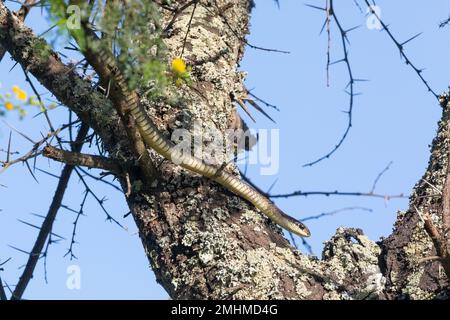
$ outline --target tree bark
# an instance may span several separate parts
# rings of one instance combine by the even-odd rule
[[[442,222],[438,209],[441,200],[435,190],[442,190],[447,171],[449,147],[450,104],[444,105],[437,137],[433,141],[430,163],[423,179],[417,184],[411,197],[410,209],[406,212],[400,212],[393,232],[388,238],[377,243],[368,239],[361,230],[340,228],[325,246],[321,260],[306,256],[295,250],[283,236],[281,230],[256,211],[252,205],[205,178],[188,172],[149,151],[157,171],[154,181],[142,181],[122,126],[116,113],[107,98],[93,89],[90,83],[80,77],[60,61],[56,53],[44,50],[45,42],[38,38],[0,3],[0,44],[25,68],[64,104],[97,132],[112,160],[121,162],[131,180],[131,191],[126,199],[138,227],[143,246],[158,281],[174,299],[398,299],[447,298],[449,281],[441,270],[439,261],[421,262],[424,257],[435,255],[432,242],[425,231],[418,212],[426,211],[430,213],[437,226]],[[201,131],[211,127],[222,133],[235,121],[235,108],[231,97],[244,95],[243,81],[246,75],[237,69],[243,54],[252,4],[251,0],[199,0],[190,24],[193,5],[180,13],[168,32],[165,41],[172,58],[181,54],[185,36],[191,25],[182,56],[193,66],[192,74],[193,86],[179,88],[183,103],[177,105],[151,102],[143,98],[142,102],[160,129],[168,134],[177,128],[194,129],[194,123],[200,123]],[[161,8],[163,26],[172,21],[172,13]],[[130,186],[123,176],[118,176],[125,190]],[[225,169],[238,174],[234,166]],[[181,5],[189,1],[178,1]]]

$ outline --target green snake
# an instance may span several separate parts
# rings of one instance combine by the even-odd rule
[[[115,86],[114,90],[119,90],[123,100],[121,104],[126,106],[126,110],[134,117],[136,125],[146,146],[154,150],[166,159],[171,160],[176,159],[178,164],[183,168],[209,178],[218,183],[233,193],[249,201],[265,215],[278,225],[293,233],[303,237],[310,237],[310,231],[304,224],[280,210],[275,204],[266,197],[235,176],[224,171],[222,167],[218,168],[205,163],[201,160],[187,153],[183,153],[176,148],[174,143],[168,139],[160,132],[139,102],[139,98],[136,92],[130,89],[124,75],[118,67],[114,56],[107,50],[97,46],[96,50],[86,56],[87,60],[95,67],[94,65],[98,66],[104,72],[99,72],[100,76],[108,78],[114,82]],[[105,74],[105,69],[109,70],[109,74]]]

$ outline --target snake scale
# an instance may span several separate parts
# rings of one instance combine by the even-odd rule
[[[178,164],[182,167],[188,170],[209,178],[218,183],[233,193],[249,201],[265,215],[278,225],[293,233],[303,237],[310,237],[310,231],[304,224],[280,210],[272,201],[235,176],[227,172],[220,168],[205,163],[201,160],[187,153],[181,153],[175,146],[175,144],[164,136],[155,125],[147,113],[141,105],[137,93],[129,88],[127,81],[119,68],[113,55],[108,51],[97,45],[95,50],[91,49],[87,49],[91,53],[86,55],[87,60],[94,60],[93,67],[97,66],[104,71],[108,68],[109,74],[99,76],[109,78],[114,85],[111,90],[119,90],[122,102],[121,105],[125,106],[126,110],[134,117],[136,125],[146,146],[154,150],[166,159],[171,160],[176,159]]]

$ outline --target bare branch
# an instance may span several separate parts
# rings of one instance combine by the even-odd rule
[[[77,258],[74,253],[73,249],[75,242],[76,244],[75,237],[79,219],[83,214],[84,216],[84,206],[86,202],[89,192],[85,189],[84,195],[82,201],[80,205],[80,209],[77,211],[70,208],[64,205],[61,206],[64,208],[72,212],[76,213],[76,217],[73,223],[72,233],[71,238],[70,245],[67,251],[64,256],[65,257],[70,254],[70,260],[74,259],[78,259]]]
[[[373,183],[372,188],[370,192],[374,192],[379,181],[384,174],[385,173],[389,170],[393,162],[391,160],[386,167],[378,174]]]
[[[272,194],[268,196],[271,198],[286,198],[300,196],[310,196],[314,195],[331,196],[357,196],[368,197],[381,198],[385,200],[388,200],[400,198],[408,198],[402,193],[395,195],[381,194],[370,192],[352,192],[330,191],[303,191],[299,190],[290,193],[280,194]]]
[[[59,149],[51,146],[48,146],[43,149],[42,153],[45,157],[74,166],[82,166],[110,171],[116,174],[119,174],[121,170],[119,164],[112,160],[101,156],[85,154],[81,153],[71,152]]]
[[[301,221],[315,220],[323,217],[330,216],[343,212],[349,211],[358,210],[369,212],[373,212],[373,210],[369,208],[356,206],[354,207],[347,207],[335,210],[329,212],[325,212],[315,215],[306,217],[301,219]]]
[[[261,189],[257,186],[242,172],[240,172],[242,179],[249,184],[259,192],[265,196],[272,199],[277,198],[286,198],[302,196],[306,197],[315,195],[324,196],[353,196],[368,197],[381,198],[385,200],[395,199],[402,198],[408,198],[403,193],[390,195],[391,194],[383,194],[375,193],[371,191],[367,192],[357,192],[359,191],[352,192],[330,191],[303,191],[299,190],[287,193],[273,194],[265,191]]]
[[[347,85],[348,91],[346,91],[349,96],[348,108],[346,112],[347,116],[347,126],[338,142],[329,152],[315,160],[303,165],[305,167],[312,166],[328,158],[332,155],[342,146],[348,135],[352,126],[352,119],[355,93],[354,88],[355,82],[362,80],[355,79],[353,73],[349,58],[348,45],[348,33],[357,27],[345,30],[342,26],[340,21],[335,12],[333,4],[333,0],[330,0],[325,9],[319,8],[326,12],[326,20],[324,26],[327,25],[328,43],[330,47],[330,22],[331,16],[334,21],[339,31],[342,45],[343,58],[331,64],[329,58],[327,58],[327,73],[330,65],[343,62],[346,65],[349,81]],[[308,6],[318,8],[317,7],[310,5]],[[328,46],[328,55],[330,49]]]
[[[120,192],[123,192],[123,190],[117,185],[109,181],[104,180],[105,176],[103,175],[96,176],[92,174],[80,167],[77,169],[84,174],[86,176],[96,181],[101,182],[111,187]]]
[[[66,165],[63,169],[51,204],[45,219],[44,219],[35,243],[29,255],[27,263],[18,283],[13,292],[11,299],[16,300],[21,299],[26,288],[33,275],[34,270],[38,261],[40,255],[47,239],[52,230],[54,220],[61,205],[63,197],[71,175],[74,169],[73,165]],[[87,134],[89,129],[88,125],[82,124],[78,132],[77,141],[82,141]],[[73,148],[79,152],[82,147],[82,143],[76,143]]]
[[[216,10],[215,14],[216,14],[222,19],[224,23],[237,39],[251,48],[263,51],[288,54],[291,52],[287,51],[281,50],[262,47],[254,45],[248,42],[244,37],[240,36],[236,30],[232,27],[223,13],[224,12],[223,8],[220,8],[216,0],[214,0],[214,5],[215,3]],[[211,12],[210,8],[205,5],[201,3],[206,10],[210,12]]]
[[[63,125],[60,128],[50,132],[39,141],[35,142],[31,139],[27,137],[22,133],[18,131],[17,132],[23,136],[28,140],[33,142],[33,145],[31,149],[23,155],[15,159],[10,160],[8,156],[6,161],[0,161],[0,165],[3,167],[0,171],[0,173],[4,172],[7,169],[14,164],[22,162],[27,164],[27,160],[34,158],[41,154],[40,147],[42,146],[56,136],[62,131],[79,122],[80,121],[75,121],[75,122]]]
[[[388,27],[384,22],[378,15],[373,8],[373,5],[376,5],[374,0],[372,6],[368,0],[364,0],[371,13],[375,16],[383,28],[383,29],[399,50],[401,56],[405,61],[405,63],[411,67],[431,94],[437,99],[440,98],[430,86],[423,76],[422,73],[423,70],[416,67],[410,59],[406,54],[404,48],[404,44],[417,37],[417,35],[402,43],[401,43],[394,37],[392,33]]]
[[[247,94],[254,98],[256,100],[262,103],[268,107],[272,108],[278,111],[280,111],[279,108],[275,105],[271,104],[260,98],[251,92],[251,90],[247,90]]]

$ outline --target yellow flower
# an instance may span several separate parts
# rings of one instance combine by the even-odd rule
[[[19,93],[21,89],[16,85],[15,84],[12,88],[12,91],[17,94]]]
[[[8,110],[13,110],[14,106],[11,102],[6,102],[5,104],[5,108]]]
[[[16,92],[16,94],[18,99],[22,101],[23,101],[27,100],[27,96],[26,92],[20,89],[18,90],[20,91]]]
[[[178,74],[182,74],[186,72],[186,66],[185,61],[181,58],[178,57],[173,59],[171,65],[173,73],[174,72]]]

